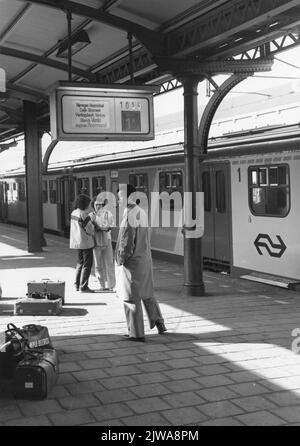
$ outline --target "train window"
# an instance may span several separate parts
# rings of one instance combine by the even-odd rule
[[[89,178],[79,178],[77,181],[77,194],[84,194],[88,196],[90,196],[90,189],[89,182]]]
[[[17,184],[15,181],[12,185],[12,201],[17,201],[18,199],[18,191]]]
[[[267,185],[267,168],[264,167],[259,169],[259,184],[262,185]]]
[[[171,174],[171,186],[172,188],[176,188],[177,191],[178,189],[182,191],[182,173],[180,172],[176,172]]]
[[[248,176],[249,174],[249,204],[252,214],[260,216],[273,216],[284,217],[288,214],[290,205],[289,194],[290,196],[289,177],[288,165],[271,165],[273,166],[255,167],[249,167]],[[254,176],[257,176],[258,180],[257,182],[253,181]]]
[[[160,192],[165,191],[169,192],[170,194],[175,191],[179,191],[181,194],[183,191],[183,176],[181,171],[176,171],[174,172],[160,172],[159,177]]]
[[[43,203],[47,203],[48,201],[48,184],[47,180],[43,180],[42,197],[42,199]]]
[[[211,211],[211,190],[210,177],[210,173],[208,172],[203,172],[202,175],[202,189],[204,193],[204,211],[209,212]]]
[[[93,197],[97,196],[100,193],[104,191],[106,191],[106,180],[105,176],[100,176],[98,177],[93,177],[92,180],[92,193]]]
[[[25,182],[23,181],[22,180],[19,184],[19,201],[25,201],[26,196],[25,191]]]
[[[74,202],[75,198],[75,179],[72,177],[70,177],[69,180],[69,200],[70,202]]]
[[[269,170],[269,178],[270,186],[277,186],[278,184],[278,168],[276,167],[270,167]]]
[[[225,181],[225,176],[224,171],[220,170],[216,172],[216,208],[217,212],[221,213],[225,213],[226,211],[226,197],[225,192],[226,188]]]
[[[136,189],[137,191],[144,192],[146,195],[148,192],[148,175],[146,174],[129,174],[129,184],[133,185]]]
[[[12,188],[11,183],[7,183],[7,201],[8,203],[12,202]]]
[[[174,171],[170,172],[160,172],[159,175],[159,192],[166,192],[170,194],[170,195],[175,192],[180,192],[180,193],[182,197],[183,191],[183,176],[182,171]],[[174,204],[175,204],[174,200],[170,200],[170,210],[173,211],[174,209]]]
[[[278,185],[288,185],[289,178],[287,166],[278,166]]]
[[[50,203],[57,203],[57,184],[56,180],[49,180],[49,191]]]
[[[258,170],[253,170],[251,173],[251,184],[253,185],[257,185],[258,183]]]

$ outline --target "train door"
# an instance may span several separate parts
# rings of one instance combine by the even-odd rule
[[[231,261],[231,214],[230,191],[230,167],[229,163],[223,162],[221,163],[204,163],[201,167],[202,186],[204,193],[204,211],[205,221],[203,241],[203,261],[205,266],[214,266],[218,269],[224,269],[229,270]]]
[[[72,211],[75,198],[75,177],[61,177],[59,180],[60,204],[60,227],[65,233],[69,233],[70,223],[70,216]]]
[[[8,216],[7,197],[7,192],[8,184],[5,182],[1,182],[0,185],[0,221],[4,221],[6,220]]]

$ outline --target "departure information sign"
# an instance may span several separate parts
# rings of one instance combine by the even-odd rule
[[[53,140],[69,140],[73,141],[80,140],[150,140],[154,138],[153,94],[158,91],[159,87],[147,86],[123,86],[119,85],[101,86],[90,84],[59,82],[53,89],[50,96],[51,135]]]

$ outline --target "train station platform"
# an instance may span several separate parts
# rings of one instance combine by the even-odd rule
[[[47,399],[36,401],[14,400],[6,383],[0,385],[0,426],[57,426],[135,426],[272,425],[300,425],[300,356],[295,349],[300,329],[300,296],[297,292],[252,282],[208,271],[204,273],[206,297],[184,297],[182,266],[154,260],[156,296],[160,303],[168,330],[165,335],[159,335],[155,329],[150,331],[145,319],[146,343],[134,343],[123,338],[126,328],[122,302],[112,293],[80,294],[73,289],[75,258],[75,252],[68,248],[68,240],[54,235],[46,235],[47,245],[41,253],[29,254],[26,249],[26,230],[18,227],[0,224],[0,281],[3,291],[0,307],[0,331],[4,330],[8,322],[12,322],[19,326],[34,322],[48,327],[52,340],[59,353],[60,367],[59,380]],[[16,298],[25,296],[28,281],[41,279],[66,280],[66,304],[59,316],[13,316],[13,305]],[[90,282],[91,289],[99,288],[93,275]]]

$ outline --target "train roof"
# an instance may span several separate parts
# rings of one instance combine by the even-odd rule
[[[130,142],[94,141],[75,142],[65,141],[58,142],[50,157],[49,168],[51,172],[69,167],[74,169],[101,164],[113,165],[126,159],[133,163],[133,158],[140,161],[144,158],[148,160],[151,156],[155,159],[168,156],[173,156],[183,150],[184,133],[183,128],[183,110],[172,110],[167,100],[162,104],[157,103],[157,115],[155,119],[155,140]],[[291,125],[298,118],[300,110],[300,85],[289,82],[275,89],[271,88],[259,93],[253,92],[237,97],[233,95],[225,100],[218,109],[211,125],[209,147],[219,144],[225,147],[229,144],[239,144],[239,136],[244,141],[247,136],[251,137],[252,132],[261,132],[260,127],[270,130],[272,126],[266,124],[275,124],[282,129],[284,125]],[[0,174],[7,175],[24,172],[24,147],[21,142],[18,147],[5,151],[1,155]],[[51,140],[50,136],[44,135],[42,153],[43,157]],[[205,105],[204,100],[198,102],[200,117]],[[175,151],[174,146],[178,146]]]
[[[178,141],[170,144],[153,145],[152,141],[147,141],[146,147],[128,150],[93,155],[61,162],[52,163],[49,167],[48,173],[67,173],[91,170],[97,170],[99,167],[112,169],[127,166],[137,166],[158,165],[167,162],[183,162],[184,143],[178,139],[180,132],[173,132],[172,136],[168,134],[168,137]],[[246,153],[258,153],[282,150],[288,150],[299,149],[300,137],[300,123],[287,126],[271,126],[232,133],[215,138],[210,138],[208,146],[207,158],[222,157],[227,155],[236,156],[243,155]],[[12,170],[2,175],[1,178],[7,178],[18,175],[24,174],[24,168]]]

